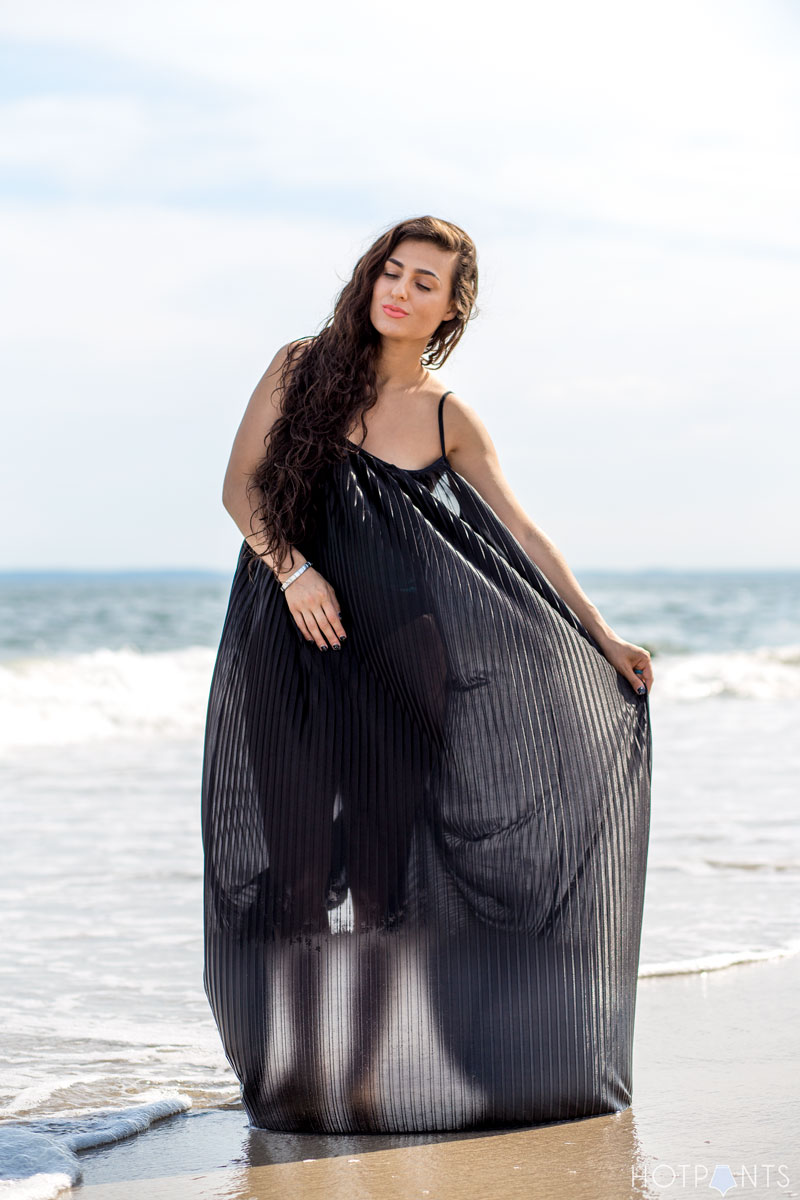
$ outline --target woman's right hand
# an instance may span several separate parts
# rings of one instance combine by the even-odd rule
[[[346,637],[340,618],[339,604],[334,590],[328,582],[312,565],[293,581],[283,594],[293,618],[305,640],[313,642],[323,651],[327,651],[329,644],[336,649],[341,649],[341,643]]]

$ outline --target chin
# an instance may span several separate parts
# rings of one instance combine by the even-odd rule
[[[399,334],[407,335],[405,328],[400,329],[404,322],[398,321],[394,321],[390,318],[382,314],[382,319],[372,322],[376,329],[382,334],[386,334],[390,335]]]

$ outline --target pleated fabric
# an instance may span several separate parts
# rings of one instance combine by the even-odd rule
[[[443,396],[438,409],[442,456],[426,468],[407,471],[355,447],[327,471],[318,530],[302,550],[336,590],[347,638],[338,652],[304,640],[269,569],[242,542],[210,688],[203,760],[205,990],[251,1126],[297,1132],[417,1132],[525,1125],[618,1112],[631,1104],[633,1027],[649,832],[652,743],[648,697],[637,695],[480,494],[448,464],[442,425]]]

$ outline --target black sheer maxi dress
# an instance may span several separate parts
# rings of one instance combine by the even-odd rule
[[[339,651],[304,640],[269,569],[242,542],[210,688],[202,772],[202,833],[205,863],[205,990],[251,1126],[299,1132],[414,1132],[526,1125],[617,1112],[631,1104],[633,1027],[649,832],[652,741],[648,697],[636,694],[479,493],[446,460],[442,418],[444,395],[438,406],[442,456],[424,469],[402,469],[355,447],[329,469],[317,535],[301,549],[336,590],[347,638]]]

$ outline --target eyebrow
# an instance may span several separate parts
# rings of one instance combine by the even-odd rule
[[[433,271],[423,268],[415,268],[415,273],[430,275],[434,277],[437,281],[441,282],[438,276]],[[391,257],[386,260],[402,268],[405,265],[399,260]]]

